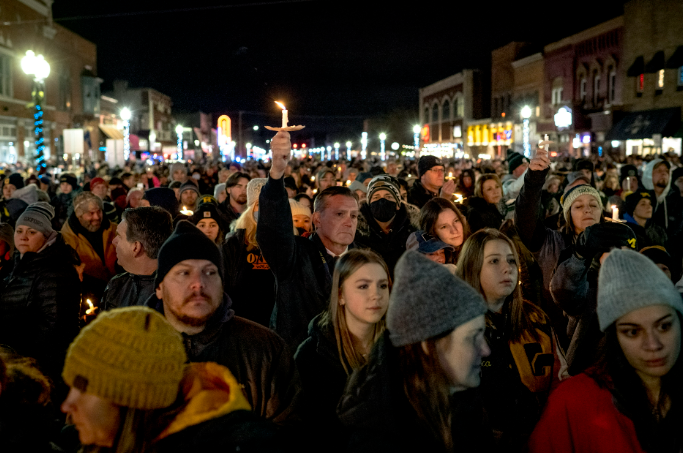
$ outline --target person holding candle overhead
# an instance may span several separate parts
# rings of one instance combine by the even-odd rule
[[[35,358],[44,372],[59,383],[60,371],[68,345],[78,332],[81,297],[81,284],[76,266],[80,265],[80,260],[74,249],[66,243],[61,233],[53,230],[51,223],[55,208],[44,202],[38,202],[30,205],[18,219],[14,236],[15,251],[13,259],[13,268],[0,294],[0,343],[11,347],[19,354]]]

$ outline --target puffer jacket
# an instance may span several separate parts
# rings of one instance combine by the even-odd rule
[[[369,203],[363,203],[360,207],[360,212],[367,227],[367,231],[362,233],[357,230],[354,242],[360,247],[366,247],[374,251],[383,258],[392,276],[394,268],[398,260],[406,249],[406,242],[409,236],[418,229],[417,226],[413,225],[404,204],[402,204],[393,220],[389,233],[385,233],[373,217]]]
[[[137,275],[126,272],[114,277],[110,280],[105,289],[102,299],[101,306],[103,310],[109,310],[115,308],[134,306],[144,306],[149,298],[154,292],[156,287],[154,283],[156,276],[156,272],[150,275]]]
[[[240,389],[240,385],[228,369],[217,363],[191,363],[187,368],[180,386],[184,403],[181,409],[151,445],[150,453],[173,453],[218,451],[223,452],[283,452],[287,449],[280,441],[277,427],[271,422],[264,420],[252,411]]]
[[[305,441],[311,451],[317,451],[321,445],[326,445],[326,451],[343,451],[346,443],[346,434],[343,426],[339,421],[336,413],[336,409],[343,392],[348,377],[340,359],[333,327],[331,324],[319,326],[322,314],[314,318],[309,325],[309,336],[299,347],[295,355],[295,361],[301,377],[302,389],[302,402],[301,407],[302,417],[309,427],[309,433]]]
[[[67,347],[79,332],[80,294],[80,281],[76,267],[79,263],[78,256],[58,232],[54,232],[44,247],[37,253],[29,252],[19,259],[19,251],[15,252],[12,273],[3,281],[3,288],[0,294],[0,344],[8,345],[20,354],[37,359],[42,369],[53,378],[60,376]]]
[[[399,361],[398,350],[391,345],[387,330],[373,348],[366,366],[353,373],[348,383],[338,407],[338,414],[341,421],[349,430],[349,441],[347,451],[354,452],[441,452],[446,451],[422,423],[406,396],[404,392]],[[451,398],[452,434],[454,442],[453,451],[484,453],[494,451],[492,434],[485,417],[477,388],[454,393]]]
[[[250,405],[258,415],[279,425],[287,425],[296,424],[299,420],[299,407],[300,379],[290,351],[282,339],[272,331],[258,324],[236,316],[230,307],[231,301],[226,294],[221,305],[207,322],[205,329],[196,335],[182,334],[183,340],[188,357],[191,362],[215,362],[228,368],[240,384]],[[146,305],[164,314],[163,302],[153,293]]]
[[[80,230],[83,229],[73,213],[62,228],[61,232],[64,237],[65,242],[71,246],[77,253],[85,267],[83,273],[88,276],[101,281],[107,282],[116,274],[115,267],[117,258],[116,255],[116,249],[112,242],[116,234],[117,223],[108,222],[107,218],[103,219],[101,229],[104,253],[104,259],[101,258],[88,240]]]

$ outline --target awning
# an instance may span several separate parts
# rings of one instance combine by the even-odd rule
[[[605,138],[605,141],[639,139],[652,138],[655,134],[659,134],[664,137],[671,136],[676,133],[680,125],[681,113],[680,107],[672,108],[634,112],[629,113],[611,129]]]
[[[99,125],[100,130],[105,134],[108,138],[118,140],[123,140],[123,135],[122,131],[113,126],[109,125]]]
[[[683,46],[679,46],[674,53],[667,62],[666,67],[673,69],[677,69],[683,66]]]
[[[635,77],[639,76],[644,73],[644,69],[645,65],[643,56],[639,56],[629,68],[627,71],[627,76],[631,77]]]
[[[658,51],[648,63],[645,67],[645,73],[655,73],[662,69],[664,69],[665,65],[665,57],[663,51]]]

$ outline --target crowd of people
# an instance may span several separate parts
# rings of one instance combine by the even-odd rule
[[[530,160],[510,149],[503,160],[442,159],[429,155],[414,159],[319,162],[310,158],[292,160],[289,133],[279,132],[272,138],[270,162],[141,165],[133,160],[124,170],[92,165],[77,172],[23,173],[21,167],[5,168],[0,207],[0,451],[180,452],[185,451],[331,451],[680,452],[683,447],[683,400],[681,344],[683,305],[683,169],[679,155],[631,156],[623,162],[599,156],[551,159],[546,148],[539,147]]]

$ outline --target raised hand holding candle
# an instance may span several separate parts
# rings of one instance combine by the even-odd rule
[[[282,123],[281,127],[277,127],[265,126],[266,129],[274,131],[297,131],[302,129],[306,126],[299,125],[293,126],[288,126],[288,111],[285,106],[281,102],[275,101],[275,102],[282,110]]]
[[[282,128],[284,128],[288,126],[288,112],[285,106],[281,103],[277,101],[274,102],[282,109]]]

